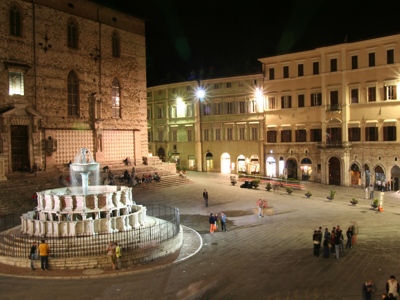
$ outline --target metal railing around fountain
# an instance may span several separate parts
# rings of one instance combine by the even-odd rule
[[[157,204],[146,204],[147,216],[155,217],[158,221],[151,226],[125,231],[110,233],[104,233],[91,236],[63,237],[45,237],[46,242],[50,247],[50,258],[66,258],[105,255],[106,248],[110,241],[116,241],[121,245],[123,252],[131,252],[139,249],[143,249],[155,247],[163,242],[176,236],[180,230],[180,214],[178,208]],[[30,248],[33,242],[39,244],[43,237],[31,236],[19,234],[13,234],[8,231],[0,234],[0,255],[10,257],[14,257],[27,258],[30,251]]]

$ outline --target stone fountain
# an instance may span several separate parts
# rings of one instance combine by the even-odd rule
[[[51,236],[55,237],[72,236],[93,235],[101,233],[110,233],[124,231],[144,226],[146,222],[146,207],[136,204],[132,198],[132,187],[116,186],[89,185],[89,175],[98,171],[99,165],[94,159],[92,153],[86,148],[81,148],[76,155],[74,163],[70,164],[71,170],[71,187],[67,187],[37,192],[38,205],[34,211],[23,214],[21,218],[22,224],[21,229],[22,233],[34,236]],[[77,181],[73,173],[80,173],[82,182],[81,186],[77,186]]]

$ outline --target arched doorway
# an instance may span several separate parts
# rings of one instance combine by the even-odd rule
[[[251,174],[259,174],[260,172],[260,167],[259,160],[257,155],[252,155],[250,159],[250,170]]]
[[[378,190],[382,190],[381,184],[382,186],[382,181],[384,181],[386,180],[384,171],[382,167],[383,166],[377,165],[374,170],[375,174],[375,188]]]
[[[237,169],[238,173],[242,173],[245,174],[246,172],[246,167],[245,156],[243,155],[239,155],[237,161]]]
[[[351,175],[351,185],[361,185],[361,174],[360,169],[358,165],[359,164],[353,163],[350,169]]]
[[[282,157],[280,157],[279,162],[279,176],[285,175],[284,174],[284,164],[285,166],[284,162],[284,158]]]
[[[331,157],[329,161],[329,185],[340,185],[341,180],[340,171],[341,166],[340,165],[340,160],[336,157]]]
[[[304,181],[308,181],[311,175],[312,171],[312,161],[308,158],[304,158],[301,160],[301,164],[300,168],[302,173],[302,180]]]
[[[366,187],[368,187],[370,185],[371,181],[371,173],[368,165],[366,164],[364,165],[365,175],[365,179]]]
[[[230,155],[227,153],[223,153],[221,156],[221,173],[230,173]]]
[[[165,157],[166,159],[165,154],[165,150],[161,147],[160,147],[157,152],[158,157],[164,162],[165,162]]]
[[[267,158],[266,163],[266,176],[271,177],[276,177],[276,163],[275,158],[274,158],[270,156],[270,157]]]
[[[391,171],[391,175],[390,186],[391,190],[395,191],[399,191],[400,189],[399,181],[400,175],[400,169],[398,166],[394,166]]]
[[[206,155],[206,172],[212,172],[213,170],[213,157],[212,153],[208,152]]]
[[[293,158],[287,160],[287,178],[290,178],[297,179],[297,162]]]

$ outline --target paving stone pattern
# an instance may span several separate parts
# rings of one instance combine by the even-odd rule
[[[362,286],[364,281],[371,279],[375,282],[377,291],[372,299],[380,299],[380,293],[384,291],[385,284],[392,273],[400,278],[399,262],[400,238],[398,227],[400,219],[400,194],[393,192],[385,193],[384,212],[369,209],[372,201],[364,199],[364,192],[361,188],[328,186],[315,183],[304,183],[306,189],[289,194],[269,192],[261,185],[258,190],[249,190],[230,185],[229,175],[189,172],[188,176],[194,183],[171,187],[166,187],[140,192],[138,203],[162,203],[180,208],[182,224],[199,232],[202,238],[203,245],[200,251],[190,259],[164,267],[156,263],[142,272],[128,272],[118,276],[55,280],[48,277],[21,278],[9,276],[0,276],[0,285],[3,299],[36,299],[40,298],[67,299],[245,299],[362,299]],[[359,227],[358,244],[341,254],[338,260],[332,256],[328,259],[313,257],[312,232],[320,226],[329,229],[339,224],[345,233],[352,221],[356,221]],[[208,233],[208,214],[224,212],[228,215],[227,232]],[[273,215],[262,218],[257,217],[256,202],[258,198],[266,199],[273,208]],[[204,207],[202,192],[205,187],[209,192],[209,208]],[[326,199],[331,189],[338,191],[333,202]],[[349,202],[353,196],[360,200],[354,207]],[[309,189],[313,195],[309,200],[303,195]]]

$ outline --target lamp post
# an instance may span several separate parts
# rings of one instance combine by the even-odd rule
[[[204,99],[205,95],[205,91],[198,80],[198,85],[196,90],[196,94],[198,106],[198,110],[196,118],[196,149],[196,156],[198,159],[198,163],[197,170],[202,172],[203,170],[203,150],[202,137],[201,106],[201,101]]]

